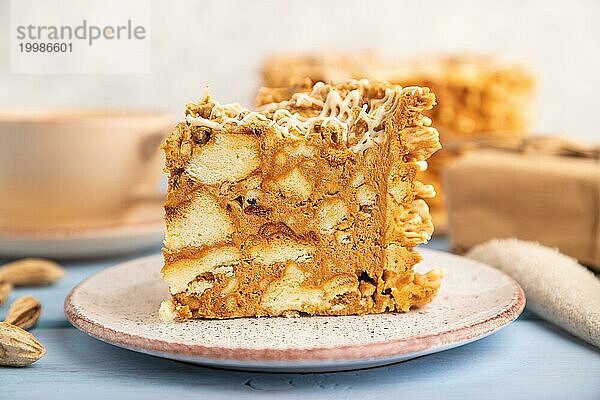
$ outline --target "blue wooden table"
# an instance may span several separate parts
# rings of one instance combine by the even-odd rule
[[[118,259],[64,263],[69,273],[61,282],[51,287],[18,289],[11,295],[11,300],[20,295],[30,294],[40,299],[44,307],[43,315],[37,327],[32,331],[47,348],[46,356],[28,368],[0,368],[0,399],[147,399],[215,399],[270,398],[390,399],[399,398],[422,399],[470,399],[475,398],[498,399],[600,399],[600,351],[526,312],[514,323],[495,334],[465,346],[398,364],[366,370],[320,374],[268,374],[211,369],[153,357],[118,348],[93,339],[70,326],[63,314],[63,300],[70,289],[87,276],[116,263],[151,253],[145,253]],[[446,243],[442,240],[434,240],[428,246],[444,250]],[[7,311],[5,305],[0,311],[0,317]]]

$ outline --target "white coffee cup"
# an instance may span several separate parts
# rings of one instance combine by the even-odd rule
[[[165,113],[82,109],[0,109],[0,227],[59,227],[89,225],[117,218],[139,193],[154,187],[160,177],[162,160],[158,147],[175,123],[173,117]]]

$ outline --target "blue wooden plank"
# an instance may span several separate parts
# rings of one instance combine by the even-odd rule
[[[214,370],[156,358],[113,347],[95,340],[70,327],[64,317],[62,309],[63,299],[71,288],[87,276],[117,263],[148,254],[148,253],[112,260],[83,261],[66,263],[68,274],[62,281],[51,287],[17,289],[11,298],[25,294],[37,296],[44,305],[43,318],[34,332],[49,350],[47,356],[28,369],[0,369],[0,399],[44,397],[50,399],[79,397],[84,392],[87,399],[144,397],[148,399],[187,396],[191,394],[204,395],[208,398],[270,397],[297,398],[308,396],[316,398],[354,398],[373,396],[388,398],[403,397],[436,398],[442,396],[449,399],[478,397],[497,398],[599,398],[600,354],[589,346],[545,323],[522,318],[501,332],[467,346],[400,364],[370,370],[331,374],[282,375]],[[435,238],[428,247],[445,250],[448,242]]]
[[[47,355],[31,367],[20,369],[0,369],[0,399],[44,398],[49,400],[75,398],[85,393],[85,400],[141,398],[147,399],[184,398],[194,397],[215,399],[264,398],[321,398],[325,399],[380,398],[431,398],[458,399],[476,398],[497,399],[598,399],[600,392],[600,353],[590,346],[540,321],[520,321],[491,336],[469,345],[399,364],[367,370],[324,374],[273,374],[229,371],[205,368],[153,357],[118,348],[95,340],[74,329],[37,329],[33,332],[48,349]]]

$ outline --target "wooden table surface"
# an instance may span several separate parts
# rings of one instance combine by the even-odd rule
[[[216,399],[269,398],[390,399],[399,398],[422,399],[468,399],[475,398],[498,399],[600,399],[600,351],[570,335],[526,312],[515,322],[497,333],[468,345],[401,363],[367,370],[319,374],[277,374],[244,372],[213,369],[158,358],[115,347],[96,340],[73,328],[63,316],[63,301],[70,289],[84,278],[116,263],[158,251],[158,247],[153,251],[117,259],[64,263],[69,273],[60,283],[50,287],[17,289],[10,300],[27,293],[40,299],[44,307],[42,318],[33,333],[47,348],[46,356],[28,368],[0,368],[0,399],[140,399]],[[431,242],[428,247],[446,249],[446,241],[438,239]],[[6,305],[0,309],[0,317],[6,312]]]

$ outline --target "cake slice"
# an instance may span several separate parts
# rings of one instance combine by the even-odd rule
[[[308,82],[322,81],[326,83],[355,78],[382,79],[400,85],[418,85],[430,87],[438,98],[439,105],[427,113],[435,122],[445,141],[484,136],[519,136],[529,129],[534,87],[534,74],[522,65],[490,56],[471,54],[458,55],[422,56],[406,58],[385,57],[374,53],[339,53],[317,54],[284,54],[274,55],[265,61],[262,71],[262,85],[269,88],[279,88],[285,97],[284,89],[304,85]]]
[[[482,140],[512,140],[520,137],[529,129],[534,90],[534,77],[531,71],[521,65],[485,55],[457,55],[421,56],[405,58],[382,56],[375,53],[316,53],[312,54],[278,54],[267,59],[262,70],[262,84],[271,89],[260,89],[257,102],[276,101],[317,81],[330,82],[353,78],[382,79],[396,84],[427,86],[437,95],[439,105],[425,113],[433,119],[442,136],[444,149],[434,155],[430,161],[428,170],[417,177],[435,186],[437,196],[429,202],[437,231],[445,231],[446,219],[444,210],[443,171],[456,157]]]
[[[435,270],[425,274],[414,273],[413,267],[421,258],[414,248],[430,238],[433,227],[425,199],[436,195],[432,187],[415,180],[415,173],[426,166],[426,160],[440,147],[437,130],[429,126],[432,121],[421,113],[434,107],[435,97],[428,88],[400,86],[364,80],[351,80],[336,84],[320,83],[273,103],[265,103],[256,111],[249,111],[236,104],[220,105],[207,94],[200,102],[187,104],[185,120],[175,127],[164,145],[169,184],[165,206],[166,232],[163,275],[170,288],[171,299],[163,302],[159,313],[162,319],[225,318],[257,316],[342,315],[405,311],[431,302],[440,284],[441,274]]]

